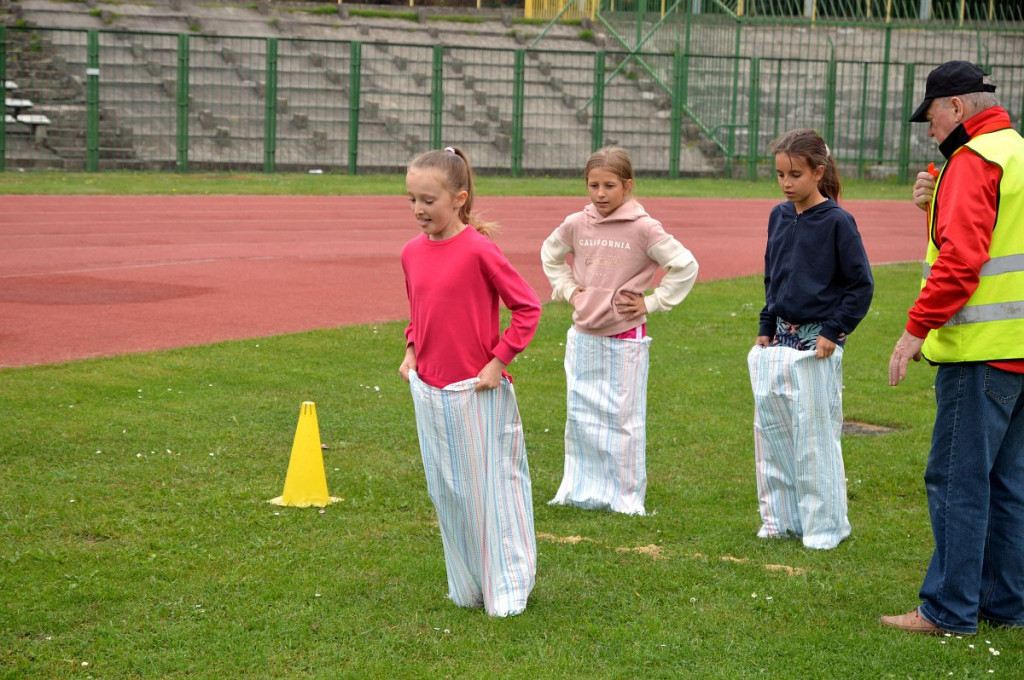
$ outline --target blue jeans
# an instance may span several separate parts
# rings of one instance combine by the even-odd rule
[[[1024,626],[1024,393],[1024,375],[1008,372],[980,363],[940,364],[935,383],[937,413],[925,478],[935,549],[920,591],[922,617],[942,628],[957,633],[975,633],[980,619],[999,625]]]

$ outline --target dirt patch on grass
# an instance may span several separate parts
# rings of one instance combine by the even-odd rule
[[[881,435],[894,433],[898,431],[894,428],[853,421],[846,421],[843,426],[843,435]]]

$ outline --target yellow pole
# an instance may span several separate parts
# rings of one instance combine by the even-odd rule
[[[743,16],[745,9],[745,4],[744,0],[738,0],[737,5],[737,16]]]

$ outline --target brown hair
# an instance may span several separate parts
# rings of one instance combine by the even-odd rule
[[[797,129],[786,133],[773,143],[773,154],[783,153],[789,156],[803,159],[812,170],[822,167],[826,168],[818,184],[818,189],[821,194],[838,202],[841,191],[841,182],[837,167],[827,145],[821,136],[811,129]]]
[[[623,148],[611,146],[600,149],[592,154],[585,165],[583,176],[586,182],[591,171],[601,168],[606,168],[616,174],[624,182],[634,180],[633,167],[627,152]]]
[[[467,191],[467,199],[459,210],[459,218],[463,223],[472,225],[477,231],[489,237],[498,230],[498,225],[492,222],[484,221],[472,211],[475,196],[472,167],[465,153],[457,147],[447,147],[442,150],[433,150],[422,153],[409,164],[408,169],[433,169],[439,171],[446,189],[453,195],[463,191]]]

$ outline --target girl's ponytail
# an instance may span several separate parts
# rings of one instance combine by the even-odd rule
[[[841,190],[841,181],[839,176],[838,169],[833,157],[829,153],[824,164],[825,170],[824,175],[818,183],[819,192],[823,195],[837,202],[839,201]],[[825,150],[828,151],[827,145]]]

